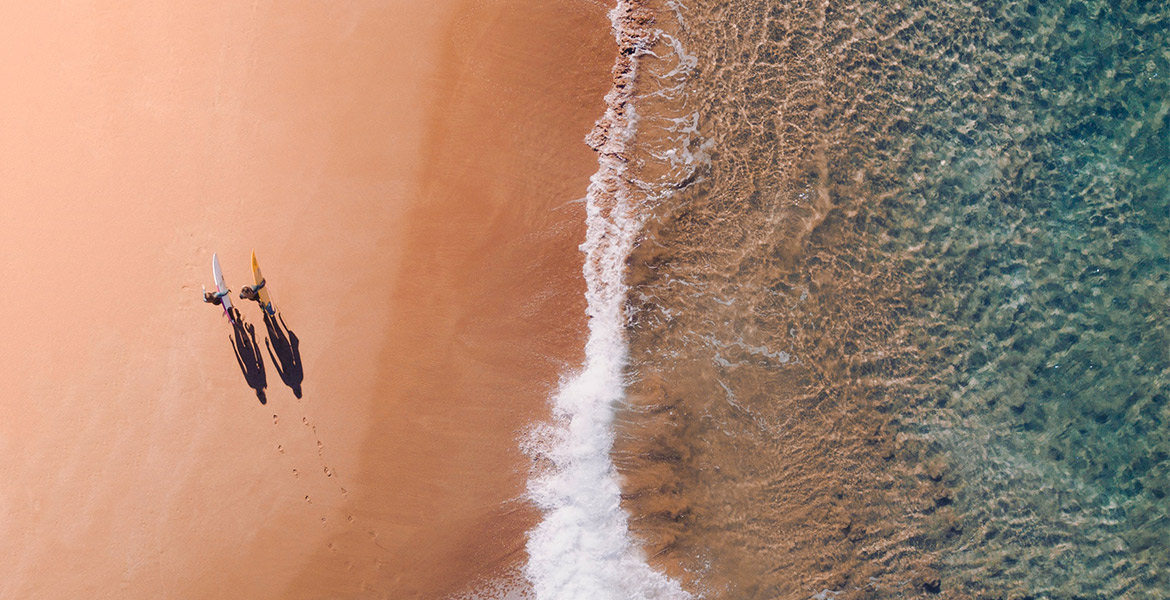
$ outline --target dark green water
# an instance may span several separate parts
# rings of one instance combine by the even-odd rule
[[[748,598],[800,597],[1107,598],[1170,598],[1170,188],[1170,3],[1078,1],[890,2],[695,2],[684,7],[676,37],[698,61],[680,100],[712,151],[702,176],[656,209],[642,244],[631,259],[631,399],[618,461],[632,488],[627,500],[637,528],[663,562],[678,564],[709,597]]]

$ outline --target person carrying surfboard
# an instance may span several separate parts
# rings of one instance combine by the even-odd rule
[[[254,300],[260,305],[267,315],[271,316],[276,314],[276,310],[270,298],[269,291],[265,288],[266,281],[262,274],[254,250],[251,256],[251,263],[255,285],[244,287],[240,294],[240,298]]]
[[[230,290],[224,280],[221,267],[216,253],[213,253],[212,261],[213,275],[217,292],[209,295],[204,286],[204,301],[216,305],[222,306],[225,315],[234,326],[236,322],[235,312],[232,306],[229,294]]]
[[[240,299],[252,300],[262,304],[266,304],[261,300],[259,292],[265,287],[266,280],[262,279],[256,286],[244,286],[239,295]]]
[[[213,304],[214,305],[222,305],[223,301],[223,297],[229,294],[231,290],[212,292],[208,292],[204,286],[203,291],[203,298],[204,302]]]

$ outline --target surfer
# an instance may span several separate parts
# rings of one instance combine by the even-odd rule
[[[254,286],[247,286],[243,287],[239,295],[240,299],[252,300],[256,301],[264,310],[267,315],[275,315],[275,310],[271,302],[267,301],[260,293],[265,288],[266,280],[262,278],[258,284]]]
[[[208,292],[204,286],[203,297],[204,302],[213,304],[214,305],[222,305],[224,296],[230,293],[230,290],[226,290],[221,292]]]
[[[266,281],[262,279],[258,285],[254,286],[244,286],[238,296],[242,299],[258,301],[258,303],[265,304],[260,298],[259,291],[264,288]]]

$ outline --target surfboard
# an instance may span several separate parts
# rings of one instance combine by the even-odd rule
[[[213,270],[213,275],[217,291],[222,292],[228,289],[224,280],[221,267],[216,253],[213,253],[213,258],[212,262]],[[231,308],[230,295],[224,295],[221,300],[225,315],[228,316],[229,320],[234,324],[234,319],[231,312]]]
[[[271,301],[270,296],[266,285],[258,291],[258,294],[262,308],[271,315],[275,314],[275,308]],[[254,250],[251,255],[251,265],[254,278],[254,285],[259,286],[264,280]]]

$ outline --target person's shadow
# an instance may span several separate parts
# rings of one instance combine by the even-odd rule
[[[266,344],[270,356],[283,383],[292,389],[293,393],[299,400],[302,396],[303,367],[299,350],[299,340],[294,332],[288,329],[281,314],[273,316],[265,312],[264,320],[268,333]]]
[[[266,404],[266,397],[265,390],[267,383],[264,362],[256,341],[254,325],[248,324],[236,313],[236,322],[234,326],[234,339],[231,339],[237,361],[249,386],[254,389],[261,404]]]

